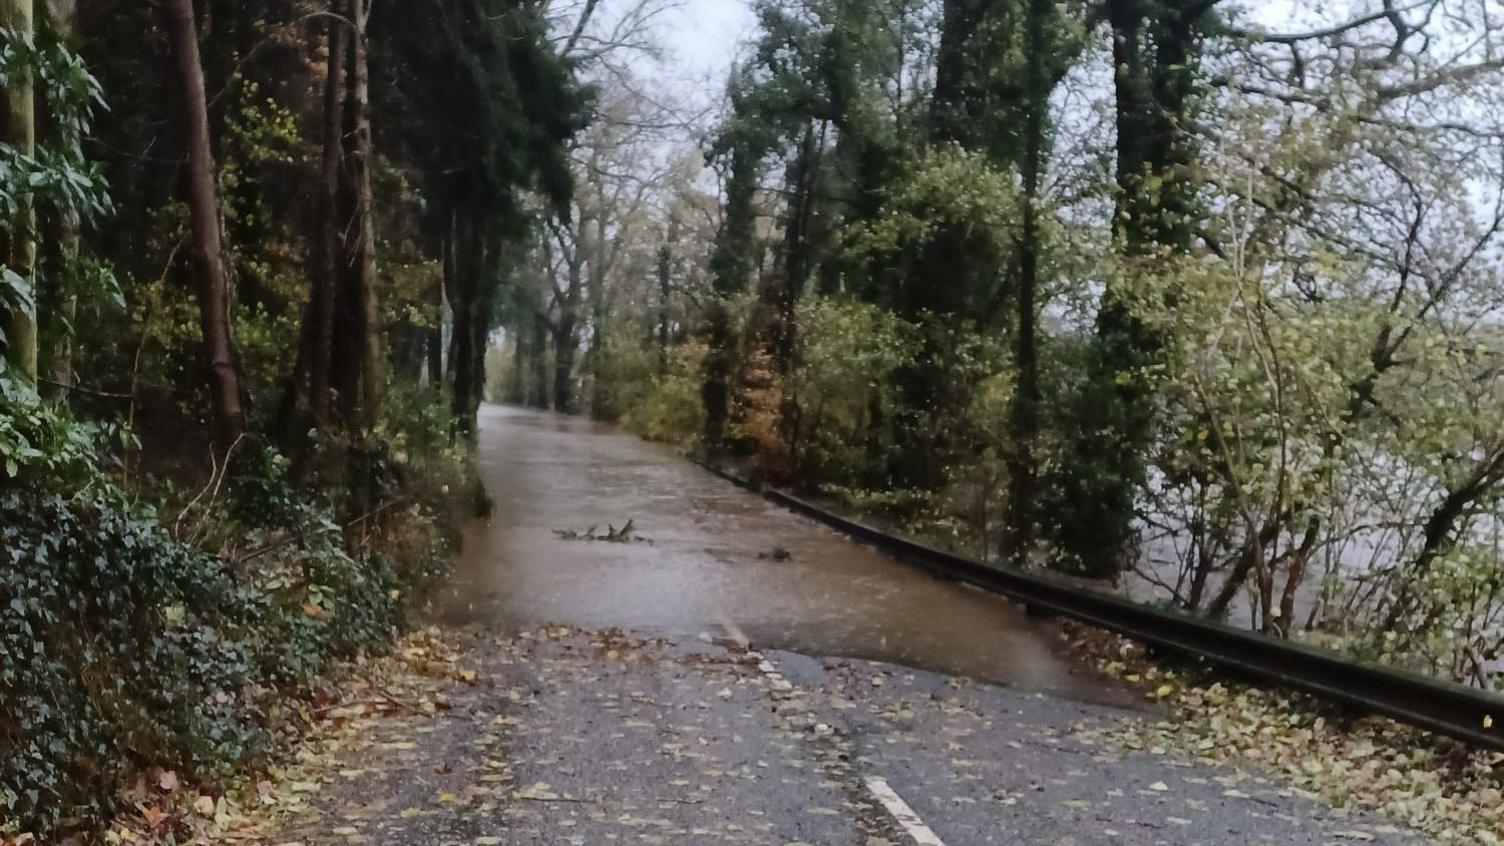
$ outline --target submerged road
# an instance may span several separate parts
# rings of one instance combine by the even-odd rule
[[[493,517],[469,533],[449,591],[441,600],[443,619],[453,623],[483,622],[514,626],[548,622],[591,628],[613,627],[683,638],[733,625],[759,646],[813,655],[872,659],[1083,698],[1102,696],[1106,692],[1059,654],[1059,634],[999,596],[938,580],[726,483],[693,465],[669,447],[640,440],[615,427],[579,418],[489,405],[481,409],[480,472],[494,503]],[[559,532],[607,531],[631,521],[635,538],[622,543],[565,539]]]
[[[1423,842],[1374,817],[1322,807],[1266,776],[1196,763],[1171,751],[1116,748],[1110,739],[1126,719],[1157,719],[1061,653],[1059,633],[997,597],[931,578],[770,504],[614,427],[538,412],[488,406],[481,410],[480,461],[495,513],[471,532],[452,584],[436,601],[435,614],[464,640],[459,664],[475,668],[435,692],[448,707],[359,726],[355,743],[270,843],[493,844],[705,843],[963,846],[967,844],[1294,844]],[[620,542],[584,538],[620,528],[630,520],[634,534]]]

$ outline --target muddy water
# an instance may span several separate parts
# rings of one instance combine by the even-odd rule
[[[756,645],[816,655],[880,660],[1083,698],[1102,699],[1102,687],[1058,652],[1058,632],[998,597],[933,578],[777,507],[697,468],[667,447],[649,444],[608,425],[528,410],[486,405],[481,410],[479,458],[482,476],[495,502],[493,517],[470,531],[450,589],[441,594],[438,611],[447,622],[515,625],[554,622],[586,627],[617,627],[694,637],[705,631],[721,637],[728,623],[740,628]],[[563,539],[556,532],[619,527],[630,519],[640,540],[626,543]]]

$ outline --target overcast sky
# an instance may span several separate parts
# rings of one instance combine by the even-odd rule
[[[684,70],[698,76],[708,73],[712,78],[724,79],[739,44],[751,36],[754,22],[747,0],[689,0],[669,15],[664,28],[666,46],[674,59],[685,64]]]
[[[677,77],[708,77],[719,88],[740,48],[755,35],[755,19],[750,9],[750,0],[684,0],[680,6],[668,13],[662,22],[663,39],[669,54],[666,58]],[[1309,0],[1247,0],[1237,5],[1253,10],[1251,19],[1262,25],[1276,27],[1283,23],[1305,22],[1320,17],[1339,18],[1340,14],[1332,14],[1352,5],[1350,0],[1329,0],[1312,4]]]

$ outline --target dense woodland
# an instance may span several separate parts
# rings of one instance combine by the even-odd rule
[[[76,828],[110,813],[119,783],[148,764],[211,780],[266,760],[279,733],[297,727],[281,696],[314,690],[331,662],[385,646],[447,562],[463,522],[486,504],[471,475],[468,446],[483,379],[483,357],[506,267],[546,220],[568,208],[570,139],[588,123],[593,96],[563,30],[588,25],[589,8],[524,0],[252,0],[137,2],[0,2],[0,83],[4,104],[0,149],[0,345],[0,835]]]
[[[1494,686],[1504,622],[1499,512],[1504,469],[1500,253],[1504,205],[1499,9],[1482,2],[1296,4],[1279,12],[1232,0],[761,0],[756,34],[711,116],[658,96],[629,67],[601,79],[596,121],[571,144],[572,206],[537,232],[504,298],[491,389],[498,398],[624,421],[637,432],[739,457],[765,478],[815,491],[884,521],[1002,562],[1116,580],[1135,595],[1476,684]]]
[[[1239,0],[754,0],[758,31],[714,90],[665,81],[661,0],[0,0],[0,832],[69,830],[111,812],[121,780],[150,763],[213,779],[261,762],[290,719],[279,697],[312,691],[331,663],[385,645],[454,549],[462,522],[486,505],[470,465],[481,397],[588,415],[751,466],[759,475],[998,562],[1114,581],[1137,596],[1491,688],[1504,635],[1504,328],[1503,12],[1486,0],[1298,4],[1278,16]]]

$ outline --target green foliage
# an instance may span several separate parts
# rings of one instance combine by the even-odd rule
[[[11,482],[49,479],[71,486],[80,486],[98,472],[97,453],[110,430],[76,423],[66,408],[42,402],[33,385],[0,374],[0,472],[0,478]]]
[[[931,242],[943,231],[976,243],[989,254],[994,266],[1009,252],[1018,221],[1018,188],[1013,175],[992,165],[984,155],[955,146],[947,146],[925,154],[905,176],[886,190],[884,216],[856,228],[849,238],[847,248],[865,259],[890,263],[902,250]]]
[[[156,511],[119,487],[102,471],[102,458],[111,454],[112,429],[76,423],[64,407],[42,402],[31,388],[0,378],[0,514],[0,820],[0,830],[47,833],[64,822],[109,814],[118,782],[134,767],[155,763],[207,781],[225,776],[266,751],[266,709],[282,691],[308,689],[332,662],[387,643],[416,591],[442,573],[454,543],[427,505],[417,502],[357,525],[367,552],[352,557],[345,530],[317,500],[288,483],[286,460],[256,442],[238,456],[219,511],[172,523],[199,543],[173,537]],[[428,447],[406,426],[408,450]],[[218,557],[204,547],[229,550]]]
[[[298,540],[249,575],[168,536],[151,510],[131,503],[123,492],[105,483],[68,497],[26,483],[5,486],[0,496],[5,556],[0,572],[0,655],[0,711],[7,723],[0,749],[0,803],[10,824],[41,832],[76,814],[105,812],[113,787],[134,762],[149,761],[210,779],[228,772],[263,748],[262,711],[275,688],[307,686],[333,660],[386,641],[396,625],[393,572],[375,559],[357,561],[344,553],[338,526],[285,494],[277,510],[302,518],[285,529]]]
[[[119,491],[104,489],[69,499],[30,484],[6,486],[0,496],[0,534],[5,552],[0,574],[0,712],[7,725],[0,748],[0,805],[9,824],[44,831],[77,812],[101,813],[109,790],[134,755],[152,756],[172,765],[191,767],[241,758],[254,742],[242,719],[250,664],[248,644],[214,622],[246,611],[227,573],[211,559],[171,542],[149,512],[130,505]]]
[[[702,430],[704,410],[700,395],[702,362],[705,352],[704,347],[697,344],[687,344],[672,348],[669,352],[664,373],[651,377],[642,390],[629,400],[623,421],[629,430],[647,439],[680,444],[688,444]]]
[[[0,91],[16,86],[31,86],[49,116],[30,151],[0,142],[0,238],[34,243],[40,236],[38,221],[49,216],[92,224],[113,211],[102,166],[83,157],[81,137],[88,132],[97,111],[105,109],[101,87],[80,58],[45,25],[35,36],[0,29]],[[62,248],[42,252],[40,262],[24,269],[35,274],[31,279],[8,266],[0,266],[0,310],[36,315],[39,283],[46,283],[56,296],[102,296],[118,301],[119,291],[107,264],[79,256],[76,250]],[[51,320],[48,328],[68,334],[73,329],[65,320]],[[0,330],[0,348],[5,344],[4,332]]]
[[[307,689],[331,662],[389,642],[410,593],[437,573],[452,546],[417,505],[365,530],[382,537],[377,553],[351,557],[342,527],[285,482],[282,460],[269,451],[250,456],[227,495],[227,516],[208,536],[255,538],[258,545],[222,559],[171,537],[153,512],[101,477],[72,492],[32,476],[0,487],[0,702],[0,809],[9,826],[45,833],[65,820],[108,813],[116,785],[132,767],[149,761],[207,781],[226,775],[265,750],[265,709],[281,691]]]
[[[780,385],[781,401],[769,404],[788,417],[781,440],[762,444],[773,456],[784,451],[790,466],[799,476],[836,484],[867,483],[881,476],[881,454],[873,455],[872,443],[882,437],[884,422],[897,402],[894,374],[912,362],[918,350],[916,328],[879,306],[847,299],[811,298],[799,304],[800,340],[794,367]]]

